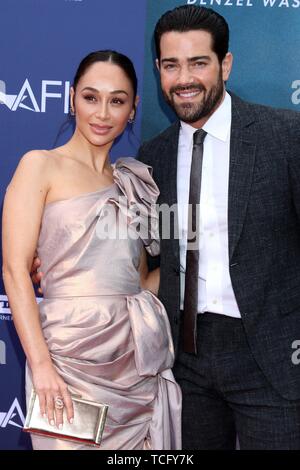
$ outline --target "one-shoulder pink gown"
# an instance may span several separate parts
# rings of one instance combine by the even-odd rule
[[[138,269],[143,246],[153,255],[159,254],[158,226],[157,213],[153,209],[159,193],[151,175],[151,168],[132,158],[125,158],[117,161],[113,168],[115,182],[109,187],[45,205],[38,245],[38,253],[41,260],[41,269],[44,274],[42,284],[44,299],[39,305],[42,329],[55,367],[67,384],[71,392],[85,398],[108,404],[109,410],[100,449],[160,449],[165,450],[181,448],[181,393],[170,369],[173,363],[173,347],[167,315],[161,302],[149,291],[141,290]],[[68,441],[39,436],[31,434],[34,449],[92,449],[86,446]],[[27,365],[26,382],[27,402],[32,388],[31,373]]]

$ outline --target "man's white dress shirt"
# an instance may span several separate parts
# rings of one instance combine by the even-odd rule
[[[207,134],[204,141],[203,160],[200,203],[200,245],[198,295],[198,313],[207,311],[240,318],[241,316],[236,301],[231,282],[229,271],[228,238],[228,194],[229,172],[231,116],[231,96],[226,92],[224,100],[203,127]],[[178,151],[177,185],[180,255],[181,306],[183,310],[186,257],[188,214],[189,184],[193,144],[193,134],[197,129],[186,123],[181,122]]]

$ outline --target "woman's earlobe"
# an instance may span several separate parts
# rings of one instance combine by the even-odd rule
[[[134,105],[132,112],[130,114],[128,121],[128,123],[133,124],[133,123],[135,120],[137,110],[136,108],[138,100],[139,99],[137,99]]]
[[[71,87],[70,92],[70,106],[69,111],[71,116],[75,116],[75,111],[74,102],[75,92],[73,87]]]

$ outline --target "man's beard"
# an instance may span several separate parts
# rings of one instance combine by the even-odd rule
[[[224,86],[221,69],[216,86],[212,87],[208,93],[205,87],[199,84],[188,84],[185,86],[181,86],[173,87],[169,90],[169,94],[163,93],[167,102],[175,112],[179,119],[187,123],[191,124],[212,114],[223,95],[224,90]],[[196,90],[204,93],[201,102],[195,103],[188,102],[181,104],[175,103],[174,96],[175,93],[181,91],[196,91]]]

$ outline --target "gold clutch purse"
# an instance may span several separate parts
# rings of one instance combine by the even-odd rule
[[[108,408],[108,405],[102,404],[72,395],[74,411],[74,420],[71,425],[67,419],[65,408],[63,414],[64,421],[62,430],[50,425],[47,419],[43,418],[40,413],[39,400],[33,389],[31,396],[28,410],[23,431],[38,434],[48,437],[67,440],[93,446],[100,446]]]

